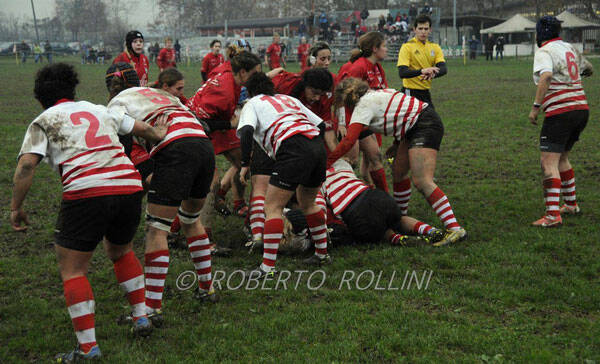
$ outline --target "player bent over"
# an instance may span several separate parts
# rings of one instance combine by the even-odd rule
[[[362,243],[377,243],[384,240],[394,245],[407,246],[431,243],[436,247],[444,236],[442,231],[408,216],[403,215],[400,208],[389,194],[379,189],[370,189],[364,182],[357,178],[350,164],[345,159],[339,159],[327,170],[326,179],[322,186],[320,191],[326,202],[336,216],[340,216],[342,221],[346,225],[353,240]],[[409,232],[425,237],[421,239],[399,233],[400,232]]]
[[[593,73],[592,65],[570,44],[561,40],[559,36],[561,29],[560,20],[551,16],[545,16],[539,20],[536,26],[537,43],[540,48],[535,52],[533,74],[537,89],[535,99],[529,115],[530,122],[537,126],[537,118],[541,109],[546,113],[540,136],[541,165],[543,173],[543,184],[546,209],[545,215],[533,223],[534,226],[554,227],[562,224],[561,214],[576,214],[581,211],[576,201],[574,172],[568,157],[570,151],[584,129],[589,117],[589,109],[580,76],[589,76]],[[559,204],[561,192],[565,203],[560,209]]]
[[[215,167],[214,152],[201,124],[176,96],[162,89],[143,87],[131,87],[126,81],[130,69],[112,74],[111,93],[116,94],[107,105],[109,110],[134,117],[153,125],[161,115],[166,115],[168,122],[168,130],[164,140],[150,148],[150,155],[154,161],[154,168],[148,191],[148,201],[146,214],[147,230],[145,248],[146,303],[148,316],[156,326],[162,325],[162,297],[169,264],[169,255],[167,237],[175,216],[179,218],[196,271],[199,285],[198,298],[212,300],[216,298],[212,285],[210,243],[205,230],[199,218],[201,209],[210,186]]]
[[[142,267],[132,250],[132,241],[138,226],[141,209],[142,185],[140,175],[125,154],[117,134],[132,133],[155,142],[162,139],[166,132],[166,120],[157,121],[155,129],[128,116],[109,111],[106,107],[83,101],[74,101],[78,77],[71,65],[60,63],[44,67],[37,74],[35,84],[35,96],[45,109],[29,126],[24,139],[15,173],[10,217],[13,228],[18,231],[25,231],[28,218],[22,207],[25,198],[31,186],[36,167],[43,157],[62,176],[63,194],[55,235],[55,244],[67,307],[73,323],[78,342],[76,350],[56,356],[59,362],[69,362],[100,357],[100,350],[96,342],[95,331],[95,303],[91,287],[87,277],[89,262],[97,245],[103,238],[107,241],[106,248],[107,254],[114,264],[114,269],[118,282],[125,291],[133,312],[133,332],[146,337],[151,332],[152,326],[146,315],[144,304],[145,293]]]
[[[240,115],[237,131],[242,144],[242,169],[239,176],[245,180],[252,150],[253,140],[275,161],[265,198],[265,221],[263,237],[264,246],[263,261],[259,268],[251,273],[261,277],[273,272],[278,250],[284,227],[282,217],[283,209],[295,192],[298,203],[304,214],[315,246],[315,254],[307,263],[329,263],[332,259],[327,253],[327,237],[324,212],[315,204],[315,198],[321,184],[325,179],[326,152],[322,136],[325,126],[322,120],[307,108],[298,100],[289,96],[274,93],[274,85],[265,73],[256,73],[247,81],[246,86],[251,98],[244,106]]]
[[[448,198],[433,181],[438,150],[443,136],[443,126],[439,116],[428,104],[393,89],[369,90],[369,85],[365,82],[355,78],[347,78],[336,87],[335,98],[336,105],[354,109],[347,134],[340,143],[334,152],[328,156],[328,167],[350,149],[363,131],[368,129],[374,132],[392,136],[398,141],[408,141],[408,158],[414,184],[427,200],[445,226],[447,231],[445,237],[438,245],[443,245],[464,239],[467,233],[457,222]],[[399,154],[407,152],[402,148],[398,148],[392,169],[394,183],[404,176],[397,173],[400,169],[396,162],[407,157]]]

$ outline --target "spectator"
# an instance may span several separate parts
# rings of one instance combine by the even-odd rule
[[[370,14],[366,6],[365,6],[361,12],[360,15],[361,20],[362,20],[361,24],[364,24],[365,20],[369,17]]]
[[[495,41],[492,35],[488,35],[488,36],[487,40],[485,44],[486,60],[493,60],[493,51],[495,43]]]
[[[479,46],[479,41],[477,40],[475,35],[472,35],[472,39],[469,41],[470,59],[476,59],[477,50]]]
[[[391,13],[392,12],[388,12],[388,13],[386,21],[388,26],[393,24],[394,23],[394,19]]]
[[[181,46],[178,39],[177,39],[175,43],[173,48],[175,52],[176,61],[177,63],[181,62]]]
[[[298,35],[301,39],[302,38],[306,36],[307,28],[304,20],[301,20],[301,22],[298,29]]]
[[[329,24],[328,21],[328,19],[326,14],[324,11],[320,13],[319,19],[319,23],[324,35],[325,35],[326,32]]]
[[[156,62],[158,58],[158,55],[160,51],[160,47],[158,42],[155,42],[153,49],[152,57],[154,62]]]
[[[105,48],[103,46],[99,51],[97,57],[97,62],[104,65],[105,64],[106,52]]]
[[[340,24],[336,21],[331,26],[331,31],[333,36],[339,36],[340,31],[341,33],[341,28]]]
[[[84,64],[88,63],[87,62],[87,58],[89,54],[88,47],[84,42],[80,47],[81,63]]]
[[[245,33],[243,30],[240,34],[240,39],[236,42],[239,47],[249,52],[253,51],[252,50],[252,48],[250,44],[245,38]]]
[[[258,55],[262,61],[262,59],[265,59],[266,55],[266,49],[264,45],[260,45],[258,48]]]
[[[24,63],[25,63],[28,55],[31,50],[30,46],[24,41],[22,41],[18,48],[21,56],[21,62]]]
[[[48,61],[49,64],[53,63],[52,62],[52,49],[51,45],[47,39],[44,45],[44,52]]]
[[[415,18],[416,18],[418,14],[418,10],[415,4],[413,3],[411,3],[408,14],[410,19],[410,22],[413,22]]]
[[[408,18],[407,14],[403,13],[405,14],[402,14],[402,20],[406,22],[408,26],[409,20],[409,16]]]
[[[386,24],[386,22],[385,18],[383,14],[381,14],[379,18],[378,25],[378,30],[379,32],[383,32],[384,28]]]
[[[42,49],[38,43],[34,44],[33,52],[34,56],[34,62],[38,64],[38,60],[41,63],[43,59],[42,56]]]
[[[395,19],[394,23],[399,23],[402,19],[401,15],[399,14],[401,13],[397,13]]]
[[[425,4],[422,10],[421,9],[421,14],[431,15],[433,12],[433,10],[431,6],[427,3],[425,3]]]
[[[496,46],[496,61],[500,55],[500,59],[503,60],[504,45],[505,45],[504,37],[502,36],[501,36],[497,39]]]

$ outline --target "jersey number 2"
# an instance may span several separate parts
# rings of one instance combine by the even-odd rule
[[[105,135],[98,136],[96,135],[98,131],[99,127],[99,120],[92,114],[88,112],[77,112],[72,114],[71,114],[70,118],[73,124],[77,126],[82,124],[82,120],[88,121],[89,125],[85,135],[86,144],[89,148],[93,148],[102,146],[110,144],[112,142],[109,136]]]
[[[571,79],[575,81],[579,78],[579,71],[577,63],[575,61],[576,57],[575,56],[572,52],[566,52],[566,59],[568,72]]]

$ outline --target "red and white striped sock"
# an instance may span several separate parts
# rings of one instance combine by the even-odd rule
[[[428,235],[429,233],[433,228],[433,227],[425,223],[418,221],[414,224],[414,225],[411,230],[415,233],[421,235]]]
[[[264,229],[265,223],[265,215],[264,211],[265,197],[260,195],[258,195],[251,198],[250,205],[250,225],[251,231],[253,238],[257,239],[262,237]]]
[[[68,280],[63,283],[64,293],[66,303],[74,328],[80,349],[87,353],[90,349],[96,345],[95,328],[95,303],[92,290],[88,279],[84,276],[80,276]]]
[[[441,189],[438,186],[431,194],[427,199],[428,202],[434,210],[439,218],[443,222],[446,229],[451,230],[456,230],[461,228],[457,221],[453,212],[452,208],[448,199]]]
[[[326,220],[327,220],[327,204],[325,199],[321,193],[322,192],[318,192],[316,196],[315,201],[316,205],[324,212]]]
[[[264,272],[270,272],[274,268],[277,257],[278,248],[282,237],[284,224],[282,218],[277,218],[273,219],[265,220],[263,240],[264,244],[263,261],[260,267]]]
[[[319,212],[308,215],[305,215],[308,227],[311,235],[311,239],[315,246],[315,254],[320,258],[324,258],[327,254],[327,230],[325,213],[320,209]]]
[[[550,178],[543,181],[544,191],[544,196],[546,211],[546,216],[560,216],[559,204],[561,187],[561,180],[557,178]]]
[[[408,207],[411,195],[411,182],[409,178],[406,178],[401,181],[393,184],[393,191],[394,199],[396,203],[401,209],[402,215],[407,216]]]
[[[114,263],[113,267],[118,283],[126,293],[128,301],[132,308],[132,316],[135,322],[139,318],[146,315],[145,298],[145,292],[144,277],[142,267],[139,261],[133,252],[134,251],[130,251]]]
[[[145,265],[144,269],[145,277],[145,301],[147,309],[160,309],[162,306],[162,298],[164,290],[165,280],[167,275],[169,264],[169,250],[161,250],[145,254]]]
[[[380,169],[374,171],[370,171],[370,175],[376,187],[386,192],[390,192],[388,187],[384,168],[380,168]]]
[[[390,239],[390,243],[393,245],[397,245],[401,244],[401,240],[404,235],[400,234],[393,234]]]
[[[561,182],[561,192],[564,201],[567,206],[573,207],[577,205],[576,198],[576,190],[574,170],[572,168],[562,172],[560,172]]]
[[[207,234],[187,238],[188,247],[197,275],[200,289],[207,291],[211,288],[212,283],[210,243]]]

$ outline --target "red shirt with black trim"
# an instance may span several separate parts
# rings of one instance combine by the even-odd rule
[[[147,86],[149,77],[149,62],[147,57],[143,54],[137,55],[131,54],[127,51],[125,51],[120,54],[113,60],[113,64],[121,62],[131,64],[134,68],[137,74],[140,81],[140,86]]]

